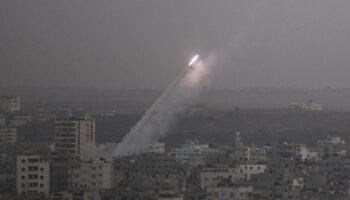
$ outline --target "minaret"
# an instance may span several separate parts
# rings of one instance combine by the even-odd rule
[[[243,145],[242,139],[240,135],[240,133],[238,130],[235,135],[234,142],[234,146],[237,147],[242,147]]]

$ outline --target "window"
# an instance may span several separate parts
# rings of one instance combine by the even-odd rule
[[[24,159],[22,159],[22,163],[25,163],[27,161]]]
[[[33,163],[38,162],[38,159],[30,158],[32,159],[28,159],[28,162],[32,162]]]
[[[40,179],[44,179],[44,176],[40,176]]]
[[[29,166],[28,169],[30,171],[38,171],[38,167],[36,166]]]
[[[25,168],[20,169],[23,171],[25,171]]]
[[[23,181],[25,178],[25,176],[24,176],[21,177]]]
[[[44,187],[44,184],[40,184],[40,187]]]
[[[40,168],[40,171],[44,171],[44,168]]]

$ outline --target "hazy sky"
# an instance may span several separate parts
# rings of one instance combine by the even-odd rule
[[[350,87],[350,4],[350,0],[249,0],[112,0],[108,1],[84,0],[31,1],[3,0],[0,3],[0,82],[1,86],[26,85],[72,86],[82,86],[104,88],[164,88],[173,80],[186,65],[190,56],[197,52],[206,57],[209,53],[226,54],[225,58],[213,73],[212,80],[212,88],[234,88],[263,86],[312,88],[329,87]]]

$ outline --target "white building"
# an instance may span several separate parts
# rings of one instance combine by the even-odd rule
[[[255,174],[259,174],[264,173],[267,167],[266,165],[250,164],[246,165],[240,165],[240,171],[242,179],[242,180],[246,181],[250,180],[252,175]]]
[[[151,151],[152,153],[163,154],[165,153],[165,143],[154,143],[156,144],[152,144],[151,147]]]
[[[98,160],[94,162],[81,162],[78,168],[72,170],[71,185],[73,191],[96,191],[102,189],[111,189],[114,185],[114,168],[112,164],[103,160]]]
[[[322,111],[323,109],[323,108],[322,104],[315,103],[312,101],[307,102],[309,103],[303,103],[299,104],[297,103],[292,103],[289,105],[289,109],[291,110],[295,110],[312,111]]]
[[[314,151],[306,147],[306,145],[300,145],[300,159],[303,161],[311,160],[315,160],[319,159],[318,154],[318,152],[316,151]]]
[[[17,128],[13,128],[3,127],[1,128],[0,129],[0,143],[15,144],[17,141]]]
[[[26,195],[29,193],[40,193],[44,194],[47,199],[49,197],[50,187],[50,162],[37,155],[17,155],[17,193],[20,195]]]
[[[207,169],[204,171],[203,171],[200,173],[201,189],[211,188],[213,187],[217,187],[220,181],[221,181],[224,179],[229,180],[233,183],[240,180],[241,176],[240,170],[235,168],[226,168],[222,169]]]
[[[301,177],[297,177],[299,178],[293,178],[292,183],[292,188],[296,190],[300,190],[304,188],[304,179]]]
[[[95,122],[87,113],[80,111],[77,113],[72,113],[72,111],[67,111],[66,115],[58,116],[55,122],[55,150],[58,154],[65,155],[69,155],[80,156],[82,151],[85,146],[95,146],[95,135],[96,131]]]
[[[186,144],[181,145],[181,147],[173,149],[171,153],[171,154],[175,156],[176,159],[182,162],[190,162],[190,163],[195,161],[197,163],[196,159],[197,160],[200,157],[204,156],[205,154],[210,153],[217,152],[217,150],[212,148],[207,144],[199,144],[198,141],[188,140],[187,139]]]
[[[0,99],[0,110],[7,112],[16,112],[20,111],[20,97],[18,96],[1,96]]]

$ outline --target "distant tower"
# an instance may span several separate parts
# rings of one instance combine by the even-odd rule
[[[243,142],[241,136],[240,137],[240,133],[238,130],[235,135],[234,142],[234,146],[237,147],[242,147],[243,146]]]

